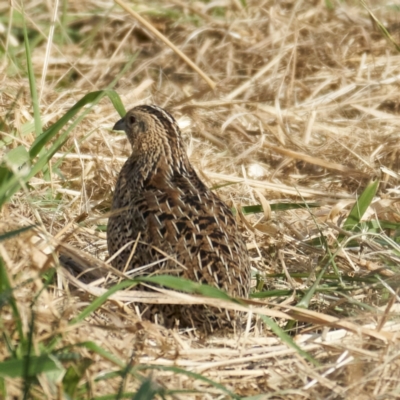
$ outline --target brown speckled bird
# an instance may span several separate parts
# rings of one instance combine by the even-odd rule
[[[203,184],[190,163],[183,144],[180,130],[174,118],[163,109],[157,106],[142,105],[133,108],[112,129],[125,131],[132,147],[132,153],[125,163],[118,177],[112,204],[113,215],[109,219],[107,234],[108,249],[111,256],[125,247],[112,261],[112,265],[119,270],[131,270],[151,264],[140,271],[140,275],[168,274],[181,277],[220,288],[234,296],[248,297],[250,285],[250,264],[246,248],[231,211],[220,199]],[[178,319],[180,326],[196,326],[211,331],[218,327],[231,326],[233,313],[203,306],[148,305],[143,318],[156,319],[164,325],[172,327]]]

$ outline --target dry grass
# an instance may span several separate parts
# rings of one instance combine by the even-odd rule
[[[241,397],[260,395],[262,399],[340,399],[399,398],[400,386],[397,285],[399,250],[396,240],[399,220],[399,54],[383,36],[364,8],[356,2],[332,2],[332,10],[322,1],[265,1],[187,2],[176,0],[165,2],[135,2],[133,8],[188,56],[217,86],[212,92],[207,83],[170,49],[110,1],[70,1],[60,4],[50,53],[46,53],[54,4],[31,0],[24,3],[44,125],[55,122],[86,93],[106,88],[136,53],[136,59],[114,86],[127,108],[146,102],[166,107],[180,122],[192,161],[205,182],[233,206],[263,204],[265,213],[246,215],[243,227],[255,270],[265,281],[257,291],[282,290],[260,309],[284,328],[290,315],[298,323],[290,328],[300,346],[321,364],[313,366],[260,322],[240,335],[217,334],[208,338],[199,338],[192,332],[170,331],[139,319],[132,306],[134,292],[120,292],[80,323],[67,323],[102,293],[102,281],[91,287],[61,273],[47,285],[39,275],[54,265],[52,250],[61,241],[103,260],[107,259],[105,236],[97,227],[107,222],[105,217],[117,175],[130,149],[126,139],[109,130],[119,117],[110,102],[104,98],[74,130],[66,145],[53,158],[51,180],[39,174],[1,210],[1,233],[34,223],[38,229],[0,243],[0,254],[6,266],[26,333],[35,310],[33,345],[36,352],[58,334],[58,348],[70,349],[93,361],[80,380],[82,398],[116,394],[121,388],[121,377],[104,375],[130,363],[137,374],[125,377],[123,391],[134,392],[139,386],[138,374],[151,377],[156,387],[165,389],[167,398],[222,398],[230,396],[208,383],[166,367],[178,367],[216,381]],[[20,17],[9,20],[10,10],[4,3],[0,7],[0,46],[6,50],[0,54],[0,155],[22,143],[28,148],[35,138],[29,84],[26,74]],[[341,226],[356,198],[375,175],[380,179],[379,191],[363,219],[393,222],[393,229],[375,232],[366,224],[363,236],[355,234],[351,245],[334,252]],[[330,263],[305,312],[292,309],[305,295],[326,263],[324,248],[313,241],[323,234],[331,248],[343,284]],[[386,0],[370,9],[397,41],[400,12]],[[32,398],[58,398],[62,385],[43,373],[32,390]],[[10,305],[2,307],[0,323],[14,347],[19,342]],[[318,208],[268,212],[268,204],[304,202],[318,202]],[[23,380],[4,378],[9,398],[20,398]],[[75,343],[89,340],[116,357],[112,360]],[[9,358],[9,347],[0,343],[0,361]],[[182,296],[179,301],[196,302],[191,295]],[[176,299],[176,295],[167,292],[160,299]],[[14,10],[20,10],[20,2],[12,2]],[[78,228],[77,217],[87,218]],[[173,392],[187,388],[187,393]]]

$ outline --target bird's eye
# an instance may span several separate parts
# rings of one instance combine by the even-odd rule
[[[132,115],[130,116],[129,117],[129,122],[132,126],[136,121],[136,118]]]

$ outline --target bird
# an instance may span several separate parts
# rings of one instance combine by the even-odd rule
[[[113,195],[111,210],[107,228],[107,244],[112,266],[120,271],[132,271],[140,276],[171,275],[220,288],[232,296],[245,298],[249,296],[251,278],[249,257],[246,246],[231,209],[202,182],[189,160],[180,129],[174,117],[164,109],[155,105],[140,105],[133,108],[113,126],[113,131],[125,131],[132,150],[118,176]],[[158,305],[141,304],[142,317],[169,327],[195,327],[208,333],[221,328],[236,326],[238,319],[234,313],[202,305]]]

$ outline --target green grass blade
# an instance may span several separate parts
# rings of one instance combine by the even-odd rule
[[[105,303],[110,296],[119,290],[129,287],[133,286],[137,283],[133,280],[128,280],[120,283],[112,287],[105,293],[97,298],[78,315],[69,322],[69,325],[73,325],[83,320],[97,309],[103,304]]]
[[[23,377],[25,373],[31,378],[36,376],[39,374],[47,372],[62,371],[63,368],[56,358],[50,355],[41,355],[39,356],[30,356],[30,362],[28,363],[29,367],[27,369],[27,362],[26,358],[20,359],[12,359],[4,361],[0,363],[0,376],[14,378],[19,378]]]
[[[73,325],[83,320],[102,305],[111,295],[119,290],[129,287],[141,282],[152,283],[173,289],[191,293],[200,294],[206,296],[234,302],[238,303],[239,301],[229,296],[223,290],[206,285],[199,284],[186,279],[167,275],[159,275],[161,276],[147,277],[142,277],[131,280],[124,281],[112,287],[105,293],[96,299],[68,324]]]
[[[388,41],[390,43],[395,47],[398,52],[400,52],[400,46],[386,28],[383,24],[375,15],[366,4],[364,0],[361,0],[361,5],[366,9],[369,14],[371,18],[375,23],[377,27],[378,27],[382,34]]]
[[[99,102],[103,97],[108,96],[110,100],[119,113],[125,114],[125,109],[119,96],[114,90],[102,90],[100,91],[92,92],[87,94],[72,107],[55,123],[37,138],[32,145],[29,151],[30,158],[32,159],[38,155],[39,153],[60,130],[85,106],[89,104],[93,106]]]
[[[76,390],[80,381],[84,377],[86,370],[95,362],[89,358],[85,357],[69,366],[66,372],[62,381],[62,385],[65,393],[72,399],[76,398]]]
[[[158,394],[161,389],[162,393],[165,390],[161,388],[157,389],[155,385],[152,381],[151,379],[147,378],[141,385],[136,393],[133,397],[132,400],[151,400],[155,398],[156,394]]]
[[[173,367],[154,365],[139,365],[132,368],[133,371],[159,370],[164,371],[169,371],[177,374],[181,374],[189,377],[206,383],[220,390],[225,393],[229,396],[234,399],[240,400],[240,396],[237,395],[229,390],[224,386],[219,383],[207,378],[200,374],[185,370],[177,367]]]
[[[30,160],[29,155],[25,147],[21,145],[11,150],[4,156],[3,160],[6,165],[13,169],[17,169],[20,168]]]
[[[255,299],[260,298],[260,299],[274,297],[284,297],[286,298],[292,295],[294,291],[293,289],[284,290],[278,289],[266,291],[252,293],[251,292],[250,297]]]
[[[40,362],[33,353],[33,338],[35,326],[35,313],[31,307],[31,316],[29,326],[29,330],[27,339],[26,344],[22,350],[26,354],[23,361],[23,376],[22,374],[24,385],[24,399],[30,398],[30,392],[31,386],[33,382],[32,377],[36,376],[37,372],[40,368],[41,363]],[[39,373],[45,372],[44,370]]]
[[[296,304],[296,308],[297,307],[308,309],[311,301],[314,295],[329,264],[329,261],[326,265],[320,272],[315,280],[315,281],[307,291],[300,301]]]
[[[121,368],[125,367],[125,363],[121,360],[119,359],[113,354],[109,352],[99,345],[92,341],[85,341],[87,342],[75,343],[75,344],[62,349],[59,351],[64,351],[76,346],[79,347],[83,347],[92,352],[96,353],[105,359],[120,367]]]
[[[320,207],[320,203],[306,203],[308,204],[302,203],[277,203],[275,204],[270,204],[271,210],[272,211],[282,211],[293,210],[303,208],[311,208]],[[263,209],[262,205],[259,204],[255,205],[245,206],[241,207],[242,211],[243,214],[246,215],[258,213],[262,213]],[[236,213],[236,209],[234,209],[234,213]]]
[[[5,154],[0,165],[0,207],[7,201],[9,197],[8,195],[21,187],[21,183],[23,179],[29,172],[29,155],[24,146],[19,146],[14,148]]]
[[[34,228],[36,226],[34,225],[28,225],[30,226],[26,226],[13,231],[7,232],[3,234],[0,235],[0,242],[11,238],[29,230]]]
[[[126,111],[118,94],[112,90],[104,90],[102,91],[92,92],[86,95],[80,100],[62,117],[53,125],[36,138],[29,151],[29,158],[32,162],[32,168],[28,170],[21,169],[18,173],[14,173],[11,169],[4,166],[0,166],[0,207],[8,200],[25,184],[34,176],[45,169],[46,165],[65,142],[70,132],[86,115],[90,111],[90,107],[84,111],[52,145],[48,150],[41,152],[45,147],[70,120],[84,107],[89,104],[94,105],[98,103],[104,96],[108,97],[120,115],[125,115]],[[13,150],[11,154],[11,160],[21,160],[24,152],[20,146],[17,151]],[[35,157],[40,154],[38,159],[34,162]]]
[[[15,320],[20,342],[21,340],[24,340],[24,334],[21,320],[18,308],[12,292],[13,292],[13,288],[11,287],[9,279],[7,273],[6,267],[2,258],[0,256],[0,308],[6,304],[10,304],[13,314],[14,320]]]
[[[136,278],[135,281],[139,282],[152,283],[163,286],[173,289],[195,294],[200,294],[204,296],[225,300],[232,301],[238,303],[238,300],[234,299],[218,288],[203,284],[196,283],[186,279],[173,276],[165,275],[158,275],[160,276],[148,277],[144,277]]]
[[[25,16],[25,13],[22,2],[22,21],[23,27],[24,43],[26,55],[27,66],[29,83],[33,109],[34,115],[35,128],[35,132],[38,137],[42,132],[42,125],[39,106],[38,97],[32,61],[31,53],[27,31]]]
[[[8,395],[7,388],[5,383],[5,379],[1,377],[0,378],[0,398],[6,399]]]
[[[9,170],[8,171],[9,173],[6,179],[1,183],[0,188],[0,208],[11,198],[13,194],[17,192],[22,186],[23,188],[25,174],[22,173],[18,175]]]
[[[348,230],[354,230],[361,220],[368,207],[369,207],[373,199],[376,194],[379,184],[379,179],[371,181],[367,186],[356,202],[353,206],[346,220],[343,225],[343,229]]]
[[[289,347],[295,350],[299,355],[307,360],[316,366],[320,365],[318,361],[312,357],[309,353],[301,349],[294,341],[291,336],[290,336],[281,328],[270,318],[261,314],[260,317],[262,320],[272,331],[275,334]]]
[[[74,325],[82,321],[106,302],[110,296],[119,290],[134,286],[137,283],[134,281],[128,280],[120,283],[112,287],[105,293],[99,297],[95,299],[78,315],[69,322],[70,326]],[[48,351],[52,351],[56,346],[60,340],[60,336],[55,336],[47,346]]]
[[[114,107],[121,117],[124,117],[126,113],[126,110],[122,102],[120,97],[119,97],[118,93],[113,90],[108,89],[108,90],[104,91],[106,92],[106,94],[112,103]]]

